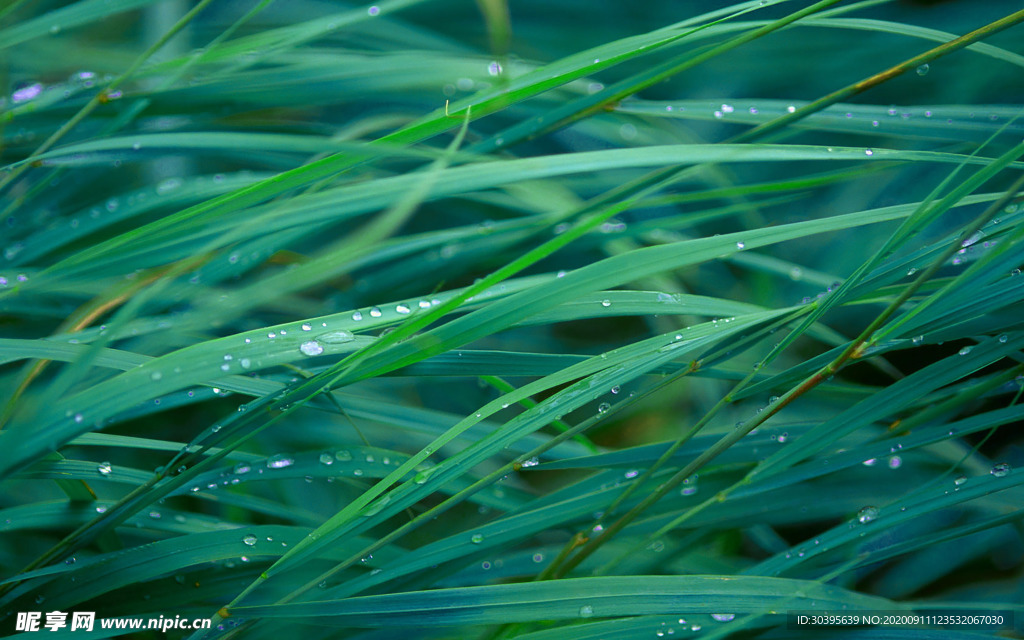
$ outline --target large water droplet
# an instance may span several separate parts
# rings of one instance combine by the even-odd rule
[[[735,619],[735,614],[727,613],[720,613],[716,614],[711,614],[711,617],[715,620],[719,622],[727,622],[731,621]]]
[[[317,336],[316,340],[322,343],[333,344],[341,344],[353,341],[354,340],[354,336],[351,332],[343,330],[328,332]]]
[[[860,510],[857,515],[858,522],[865,524],[875,520],[879,514],[879,508],[872,506],[867,506]]]
[[[311,341],[307,341],[302,343],[299,348],[301,353],[307,356],[316,356],[322,354],[325,348],[318,342],[313,340]]]
[[[1000,463],[995,465],[994,465],[990,471],[991,475],[998,477],[1004,477],[1010,474],[1012,468],[1009,463]]]
[[[288,467],[294,464],[294,459],[284,454],[277,454],[267,459],[266,467],[275,469]]]
[[[112,471],[112,467],[110,462],[101,462],[97,468],[98,473],[103,476],[108,476]]]
[[[471,542],[474,544],[481,544],[484,540],[484,534],[476,533],[471,536]]]
[[[925,76],[929,72],[930,68],[929,64],[926,63],[921,65],[916,68],[916,72],[918,76]]]
[[[243,543],[249,546],[255,546],[258,540],[256,536],[252,534],[248,534],[242,539]]]

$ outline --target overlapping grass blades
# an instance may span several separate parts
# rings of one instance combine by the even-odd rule
[[[1013,611],[1021,618],[1021,417],[1024,278],[1021,10],[1012,1],[918,9],[915,2],[777,0],[688,7],[482,2],[476,7],[410,0],[361,7],[269,2],[175,4],[170,23],[148,1],[14,2],[0,12],[0,41],[10,76],[0,118],[0,402],[0,613],[12,630],[17,611],[95,610],[98,616],[213,618],[214,627],[193,637],[265,638],[300,632],[310,638],[423,638],[795,637],[813,632],[787,628],[786,611]],[[1015,628],[838,630],[834,637],[1015,637]]]

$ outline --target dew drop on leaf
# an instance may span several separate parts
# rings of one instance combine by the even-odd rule
[[[1008,463],[1000,463],[995,465],[991,468],[990,472],[992,476],[1000,478],[1009,475],[1012,469],[1011,465]]]
[[[275,469],[288,467],[294,464],[294,459],[283,454],[277,454],[267,459],[266,467]]]
[[[242,540],[245,545],[250,546],[255,546],[258,540],[256,536],[252,534],[247,534]]]
[[[867,506],[860,510],[857,515],[857,520],[862,524],[868,523],[876,519],[879,514],[879,508],[872,506]]]
[[[302,343],[299,348],[300,352],[307,356],[316,356],[322,354],[325,348],[317,341],[313,340],[314,341],[307,341]]]
[[[319,335],[316,339],[318,342],[330,344],[341,344],[350,342],[354,339],[354,335],[351,332],[343,330],[337,330]]]

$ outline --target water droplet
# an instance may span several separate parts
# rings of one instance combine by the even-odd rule
[[[918,76],[924,76],[928,73],[930,69],[929,64],[925,63],[917,67],[916,72]]]
[[[967,476],[963,475],[958,475],[954,480],[954,485],[958,487],[966,483],[968,480]]]
[[[322,452],[319,457],[319,462],[324,465],[328,466],[334,464],[334,458],[332,454],[328,452]]]
[[[968,355],[972,350],[972,347],[968,346],[959,350],[958,354],[962,356]]]
[[[317,336],[316,340],[322,343],[333,344],[341,344],[353,341],[354,340],[354,336],[350,331],[340,330],[325,333]]]
[[[919,344],[924,341],[924,336],[922,335],[917,335],[912,338],[912,342],[915,344]]]
[[[307,356],[316,356],[322,354],[324,350],[323,346],[318,341],[312,340],[314,341],[307,341],[302,343],[299,348],[300,352]]]
[[[103,476],[108,476],[112,471],[112,467],[110,462],[101,462],[97,468],[98,473]]]
[[[266,467],[275,469],[288,467],[295,463],[293,459],[284,454],[277,454],[267,459]]]
[[[370,6],[367,11],[368,15],[371,16],[375,16],[379,15],[381,9],[377,6]]]
[[[711,614],[711,617],[715,620],[719,622],[727,622],[731,621],[735,619],[735,614],[724,614],[721,613],[717,614]]]
[[[610,410],[611,406],[609,403],[601,403],[598,407],[598,413],[601,414],[605,413]]]
[[[157,184],[155,190],[158,195],[163,195],[175,190],[182,185],[182,180],[179,178],[175,178],[171,177],[161,181]]]
[[[395,311],[401,314],[406,314],[410,313],[411,309],[407,305],[403,304],[398,304]]]
[[[620,386],[613,386],[609,391],[613,394],[618,394],[620,391]]]
[[[353,312],[352,316],[351,316],[353,321],[360,321],[364,318],[361,312],[357,310]]]
[[[41,83],[33,83],[20,88],[13,92],[12,97],[12,103],[19,103],[28,101],[39,95],[42,91],[43,87]]]
[[[237,475],[241,475],[246,473],[250,471],[252,467],[248,464],[243,462],[238,464],[233,468],[233,472]]]
[[[487,70],[490,76],[497,76],[501,74],[502,70],[502,66],[497,61],[493,61],[489,63]]]
[[[611,301],[607,299],[603,299],[605,300],[602,300],[601,305],[604,307],[610,307],[611,305]]]
[[[868,156],[872,156],[874,153],[874,151],[872,149],[868,148],[869,149],[865,149],[864,154]]]
[[[255,546],[258,540],[257,536],[251,534],[247,534],[242,540],[245,545],[250,546]]]
[[[745,243],[741,241],[739,242],[737,242],[736,245],[737,249],[741,250],[745,248]]]
[[[877,463],[877,459],[873,458],[871,458],[866,460],[861,463],[865,466],[873,466]]]
[[[1001,343],[1006,343],[1008,340],[1008,336],[1005,334],[1001,334],[998,338],[998,342]]]
[[[902,465],[902,460],[900,456],[891,456],[888,461],[888,465],[890,469],[899,469]]]
[[[369,312],[371,317],[378,318],[382,316],[382,312],[380,308],[378,307],[372,307]]]
[[[879,514],[879,508],[872,506],[867,506],[860,510],[857,515],[857,519],[859,523],[864,524],[868,523],[876,519]]]
[[[483,534],[477,533],[472,535],[470,539],[473,544],[481,544],[484,540]]]
[[[995,477],[1004,477],[1010,474],[1012,468],[1009,463],[1000,463],[995,465],[994,465],[990,471],[990,474]]]
[[[579,617],[584,618],[589,618],[593,616],[594,612],[592,606],[588,605],[580,606],[579,613]]]
[[[346,449],[340,449],[335,452],[335,459],[341,462],[345,462],[350,461],[353,459],[351,452]]]

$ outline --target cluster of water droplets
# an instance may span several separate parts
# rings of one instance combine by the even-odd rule
[[[26,282],[30,279],[26,274],[20,273],[12,276],[4,275],[0,275],[0,288],[5,288],[9,286],[17,286],[17,284]]]

